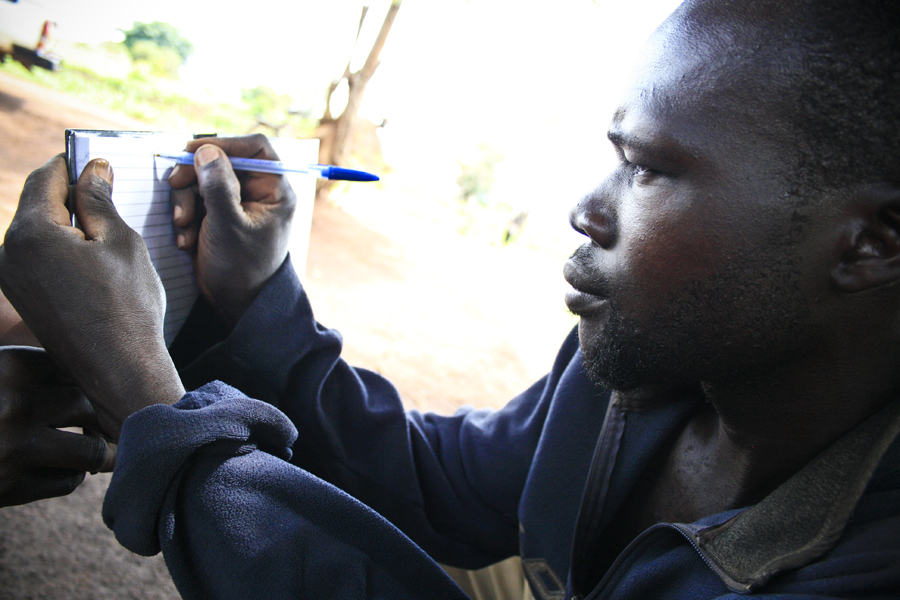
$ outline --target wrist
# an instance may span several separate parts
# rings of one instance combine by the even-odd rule
[[[205,297],[229,331],[234,328],[253,303],[274,274],[274,270],[264,278],[252,282],[244,281],[234,286],[223,286],[213,289],[206,287],[201,288]]]
[[[168,354],[164,352],[151,357],[147,357],[138,365],[131,368],[122,376],[96,382],[95,390],[88,391],[88,396],[97,406],[105,432],[115,440],[118,439],[122,426],[127,418],[146,407],[157,404],[175,404],[184,396],[185,390],[178,374]]]

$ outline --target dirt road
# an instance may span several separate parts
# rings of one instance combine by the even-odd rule
[[[351,363],[383,372],[394,381],[409,407],[450,413],[462,404],[499,407],[543,373],[570,323],[563,316],[561,266],[557,259],[519,249],[488,248],[444,232],[417,227],[415,223],[399,232],[395,226],[389,235],[326,203],[315,208],[304,280],[320,322],[338,328],[345,337],[345,356]],[[61,598],[78,600],[178,598],[160,556],[144,559],[121,548],[100,520],[100,508],[109,476],[92,476],[71,496],[0,509],[0,599]],[[66,127],[148,129],[148,125],[0,75],[0,228],[5,231],[27,174],[63,149],[63,132]]]

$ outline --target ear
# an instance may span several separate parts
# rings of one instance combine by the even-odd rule
[[[900,186],[892,183],[880,183],[865,187],[853,200],[852,218],[848,219],[841,243],[839,263],[832,272],[832,280],[838,289],[847,293],[856,293],[887,285],[900,280]]]

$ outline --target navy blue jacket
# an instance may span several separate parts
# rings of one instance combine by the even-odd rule
[[[748,593],[774,598],[896,598],[900,592],[900,405],[896,401],[843,437],[760,504],[686,524],[661,524],[648,529],[622,550],[608,542],[639,475],[703,401],[692,389],[629,402],[592,385],[584,375],[575,332],[565,340],[549,374],[498,411],[465,408],[450,417],[404,411],[395,388],[377,373],[350,367],[340,359],[341,336],[317,324],[299,281],[286,262],[228,336],[200,303],[172,349],[188,390],[218,380],[186,395],[176,406],[151,406],[131,416],[124,424],[115,474],[104,504],[104,518],[121,543],[138,554],[163,553],[177,587],[185,598],[463,598],[463,594],[432,560],[468,568],[482,567],[517,553],[536,598],[726,598]]]

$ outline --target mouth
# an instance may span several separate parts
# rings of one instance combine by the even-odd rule
[[[573,288],[565,294],[565,301],[568,308],[571,312],[579,316],[589,315],[597,312],[603,309],[608,303],[607,299]]]
[[[566,305],[571,312],[579,316],[585,316],[604,309],[608,302],[608,298],[601,288],[605,287],[605,283],[601,281],[595,276],[590,276],[585,273],[585,268],[580,263],[578,252],[566,262],[564,269],[564,277],[571,287],[565,296]]]

